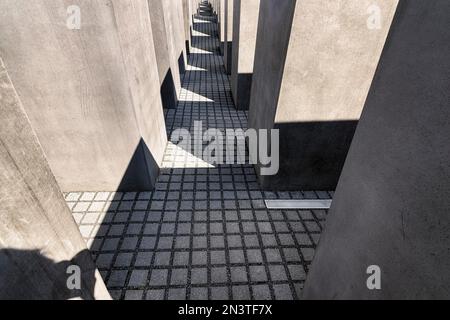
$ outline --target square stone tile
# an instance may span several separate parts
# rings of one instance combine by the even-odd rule
[[[132,259],[133,259],[133,253],[119,253],[117,257],[114,266],[117,267],[130,267]]]
[[[276,301],[277,300],[293,300],[293,297],[292,292],[288,284],[275,284],[273,287]]]
[[[96,260],[96,264],[98,268],[108,268],[111,266],[114,255],[114,254],[107,253],[103,253],[98,255]]]
[[[189,263],[189,252],[175,252],[174,254],[173,265],[178,266],[187,266]]]
[[[224,232],[222,223],[210,223],[210,233],[213,234],[223,234]]]
[[[226,283],[228,282],[227,271],[226,267],[213,267],[215,268],[211,268],[211,279],[212,283]]]
[[[269,265],[269,269],[272,281],[287,281],[287,277],[284,266],[280,265]]]
[[[212,260],[210,260],[212,264],[226,264],[225,251],[223,250],[221,251],[211,251],[210,254],[211,257],[209,258]]]
[[[168,300],[176,300],[174,301],[186,300],[186,288],[170,288],[168,294]]]
[[[136,257],[135,266],[138,267],[150,267],[151,265],[152,260],[153,256],[153,252],[139,252]]]
[[[301,262],[301,258],[298,249],[294,248],[284,248],[283,251],[286,261],[291,262]]]
[[[191,300],[208,300],[208,288],[204,287],[194,287],[196,288],[191,288],[190,299]]]
[[[280,249],[264,249],[267,260],[269,263],[278,262],[282,262],[281,256],[279,250]]]
[[[102,251],[115,251],[117,248],[119,244],[120,239],[116,238],[106,238],[102,247]]]
[[[155,248],[156,241],[156,237],[144,237],[141,239],[140,248],[140,249],[145,250],[151,250]]]
[[[193,245],[194,249],[202,249],[207,248],[207,237],[205,236],[194,236],[193,239]]]
[[[129,281],[128,286],[133,287],[142,287],[146,285],[149,271],[145,270],[133,270]]]
[[[178,236],[176,237],[175,238],[176,243],[175,248],[178,249],[189,249],[190,247],[190,237],[188,236]]]
[[[251,280],[251,281],[256,282],[266,282],[268,281],[268,277],[266,272],[266,268],[263,266],[250,266],[249,268],[249,272]]]
[[[205,284],[207,283],[207,279],[208,271],[206,268],[193,268],[191,271],[191,284],[197,285],[201,284]]]
[[[206,265],[208,257],[207,256],[207,252],[205,251],[194,251],[192,254],[192,264],[195,265]]]
[[[227,287],[212,287],[211,290],[211,296],[212,300],[228,300],[229,298],[229,292]]]
[[[262,254],[261,250],[257,249],[250,249],[248,250],[247,251],[247,258],[249,263],[262,263],[263,261]]]
[[[210,238],[210,242],[211,248],[225,248],[225,244],[224,237],[222,236],[211,236]]]
[[[254,285],[252,286],[253,294],[255,300],[271,300],[270,288],[269,287],[267,284],[261,284],[259,285]]]
[[[158,249],[162,250],[165,249],[172,249],[174,239],[175,238],[171,236],[169,237],[163,237],[163,236],[159,238],[158,247]]]
[[[150,286],[163,286],[167,285],[168,270],[164,269],[158,269],[156,270],[152,270],[151,275],[150,282]]]
[[[296,281],[305,280],[306,278],[306,274],[302,265],[288,265],[288,269],[292,280]]]
[[[138,301],[143,299],[144,290],[127,290],[125,294],[125,300],[134,300]]]
[[[249,291],[249,286],[245,285],[240,285],[238,286],[233,286],[232,288],[233,300],[251,300],[250,289]]]
[[[186,285],[188,281],[188,269],[174,269],[172,270],[171,279],[171,285]]]
[[[235,283],[248,282],[247,271],[245,267],[231,267],[231,279],[233,283]]]
[[[138,237],[127,237],[123,239],[121,247],[121,250],[129,250],[133,251],[137,249],[138,241]]]
[[[248,247],[260,247],[260,242],[259,244],[258,236],[256,235],[245,235],[244,238],[245,245]]]
[[[155,265],[158,266],[166,266],[170,265],[171,252],[156,252],[155,255]]]
[[[124,287],[125,285],[126,278],[128,273],[128,271],[124,270],[114,270],[116,271],[112,271],[108,282],[108,287]]]
[[[165,290],[163,289],[155,289],[153,290],[149,290],[146,295],[146,300],[155,300],[157,301],[164,300],[165,292]]]

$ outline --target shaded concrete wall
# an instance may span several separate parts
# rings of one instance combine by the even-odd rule
[[[233,22],[234,0],[224,0],[225,2],[224,28],[224,64],[227,75],[231,75],[232,65],[232,58],[233,36]]]
[[[84,299],[111,299],[103,281],[78,230],[77,226],[67,206],[17,94],[0,57],[0,235],[0,299],[66,299],[80,297]],[[68,275],[66,271],[70,265],[78,265],[81,270],[81,290],[69,290],[67,286]]]
[[[447,0],[427,1],[400,1],[391,32],[376,75],[337,189],[331,211],[306,283],[304,293],[304,298],[360,299],[450,299],[450,257],[449,253],[450,217],[450,200],[449,196],[450,176],[450,113],[449,104],[450,36],[448,31],[450,27],[450,4]],[[368,290],[366,268],[371,265],[378,265],[381,269],[381,290]]]
[[[250,99],[250,93],[252,84],[254,60],[256,47],[256,42],[258,27],[260,0],[234,0],[233,25],[233,36],[231,84],[233,98],[237,109],[245,110],[249,109]]]
[[[82,190],[151,189],[161,161],[166,141],[164,122],[159,94],[158,77],[154,47],[146,0],[106,1],[101,2],[80,0],[71,2],[81,8],[81,30],[69,30],[66,26],[67,16],[67,2],[58,0],[6,0],[0,2],[0,11],[6,13],[0,21],[0,48],[10,75],[23,102],[33,127],[36,131],[59,185],[63,191]]]
[[[280,130],[280,169],[278,175],[259,177],[263,188],[301,190],[334,190],[340,174],[376,68],[379,60],[398,0],[380,1],[379,8],[382,21],[379,29],[369,29],[367,22],[370,17],[368,10],[374,2],[370,0],[348,0],[328,1],[324,0],[286,1],[282,4],[269,0],[261,6],[249,117],[249,127],[259,129],[270,129],[275,128]]]

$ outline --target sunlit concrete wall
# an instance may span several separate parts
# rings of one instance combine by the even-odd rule
[[[185,36],[185,44],[186,48],[185,49],[187,54],[189,55],[191,50],[191,33],[190,28],[191,24],[190,23],[191,19],[191,15],[190,0],[179,0],[182,1],[183,17],[182,19],[184,28]]]
[[[161,96],[163,108],[170,109],[176,108],[178,102],[178,98],[181,91],[181,79],[179,67],[179,51],[174,49],[175,45],[174,43],[175,39],[173,33],[169,32],[171,23],[170,19],[167,18],[169,14],[165,14],[163,4],[163,0],[148,0],[154,45],[158,70]]]
[[[449,195],[450,177],[450,111],[449,107],[450,33],[450,2],[445,0],[427,1],[400,1],[398,10],[343,171],[329,216],[305,285],[304,299],[450,299],[450,263],[449,246],[450,224],[450,199]],[[377,273],[366,271],[370,265],[379,267],[380,289],[368,290],[372,285],[376,285]]]
[[[220,4],[219,21],[218,30],[219,30],[220,50],[221,55],[224,55],[225,43],[225,15],[225,1],[227,0],[220,0]]]
[[[256,40],[258,27],[260,0],[234,0],[233,23],[233,40],[231,81],[232,93],[236,108],[243,110],[248,110],[250,101],[250,92],[252,84],[254,61],[256,46]]]
[[[81,22],[79,31],[71,18],[77,15],[77,7],[68,8],[68,2],[60,0],[5,0],[0,2],[0,10],[3,14],[0,20],[0,47],[6,66],[47,157],[51,168],[62,190],[82,190],[151,189],[158,173],[158,165],[161,161],[166,143],[166,135],[160,95],[159,81],[147,0],[114,0],[102,1],[74,0],[69,4],[79,6]]]
[[[280,129],[280,169],[277,175],[260,177],[263,187],[277,189],[312,190],[334,190],[340,174],[384,45],[399,0],[379,1],[375,8],[373,0],[342,0],[330,1],[324,0],[284,1],[266,0],[261,4],[249,117],[249,127],[259,129]],[[373,19],[378,17],[380,21],[374,24]],[[252,64],[248,61],[244,66]]]
[[[187,62],[187,57],[185,45],[185,37],[183,21],[183,12],[182,3],[177,0],[166,0],[168,1],[161,0],[164,14],[164,20],[166,25],[167,39],[169,54],[175,58],[177,62],[178,66],[178,70],[172,72],[175,73],[184,74],[186,68]],[[177,89],[178,91],[178,85],[176,85]]]
[[[110,296],[78,230],[77,226],[66,204],[19,98],[0,58],[0,235],[0,299],[68,299],[72,298],[95,299],[110,299]],[[80,267],[80,288],[67,287],[68,278],[72,273],[67,274],[68,268],[71,264]],[[78,284],[69,280],[70,284]]]

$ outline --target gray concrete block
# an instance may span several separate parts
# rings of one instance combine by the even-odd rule
[[[0,299],[67,299],[71,298],[96,299],[110,299],[110,296],[85,244],[47,162],[46,158],[3,63],[0,57],[0,172],[0,228],[0,281],[1,285]],[[76,265],[81,269],[80,290],[72,290],[67,287],[68,276],[67,272],[70,265]]]
[[[176,58],[169,54],[168,45],[168,34],[167,34],[163,8],[161,0],[149,0],[149,5],[150,17],[152,28],[152,32],[155,49],[156,58],[158,70],[160,88],[160,92],[163,108],[170,109],[176,108],[178,102],[178,98],[181,88],[181,84],[180,75],[178,71],[178,63]]]
[[[244,1],[238,0],[234,0],[233,21],[233,35],[232,58],[231,83],[232,93],[236,108],[242,110],[248,110],[250,102],[250,95],[252,83],[254,61],[256,46],[256,42],[258,27],[260,0],[248,0]]]
[[[233,22],[234,0],[225,0],[224,29],[224,64],[227,75],[231,75],[232,65],[232,57],[233,35]]]
[[[337,189],[331,210],[305,285],[304,299],[450,299],[450,257],[448,253],[450,228],[450,199],[448,195],[450,183],[450,116],[449,101],[450,37],[448,31],[450,27],[450,4],[447,0],[427,1],[400,1],[396,15]],[[366,284],[370,275],[366,271],[372,264],[380,267],[381,290],[369,290]]]
[[[0,3],[1,12],[15,12],[0,20],[0,48],[11,76],[57,180],[63,191],[84,190],[151,189],[157,176],[166,143],[165,124],[159,96],[158,74],[149,15],[147,1],[72,1],[80,8],[81,18],[80,30],[66,28],[67,6],[60,0],[17,1],[7,0]]]
[[[397,0],[389,0],[379,4],[382,21],[380,29],[371,29],[366,25],[370,15],[366,13],[372,2],[368,0],[336,1],[287,1],[281,2],[269,0],[261,3],[249,116],[249,127],[257,129],[278,129],[280,133],[280,168],[278,174],[271,176],[260,176],[260,167],[256,167],[263,188],[293,190],[334,190],[340,174],[371,83],[374,75],[397,4]]]

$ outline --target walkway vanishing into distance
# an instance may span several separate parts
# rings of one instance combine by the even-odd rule
[[[214,166],[193,156],[190,152],[169,142],[165,155],[161,173],[154,192],[74,192],[66,194],[66,199],[112,296],[116,299],[299,299],[308,269],[321,233],[327,212],[323,210],[266,210],[264,199],[329,199],[333,194],[325,192],[264,192],[260,188],[252,165],[226,165]],[[193,45],[183,83],[183,88],[177,108],[166,111],[166,123],[169,136],[175,129],[186,128],[193,133],[194,121],[202,121],[204,129],[247,128],[247,112],[235,110],[230,90],[230,81],[224,70],[223,60],[218,51],[217,25],[206,8],[202,8],[194,23]]]

